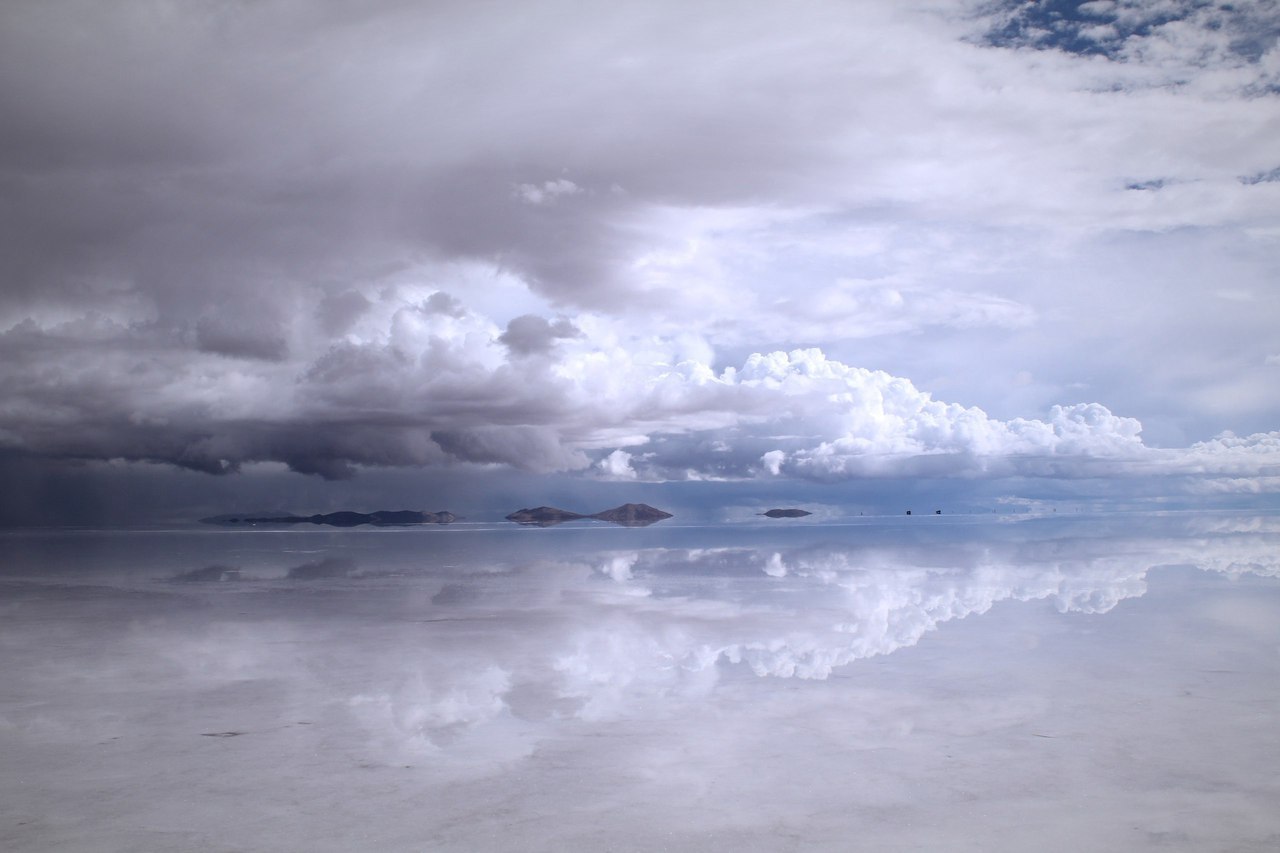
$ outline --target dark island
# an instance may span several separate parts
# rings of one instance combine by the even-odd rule
[[[775,508],[761,514],[770,518],[797,518],[811,515],[811,512],[796,508],[783,508],[779,509]]]
[[[569,521],[585,518],[584,515],[553,507],[541,506],[533,508],[523,508],[504,517],[508,520],[527,525],[549,526]]]
[[[229,515],[200,519],[204,523],[223,525],[256,524],[297,524],[302,523],[321,524],[340,527],[353,527],[367,524],[375,526],[392,526],[430,524],[449,524],[458,518],[449,511],[429,512],[411,510],[383,511],[370,513],[344,511],[306,516],[286,515]]]
[[[617,507],[588,515],[581,514],[553,507],[544,506],[522,509],[507,515],[506,519],[524,525],[547,527],[567,521],[586,519],[600,520],[631,527],[646,526],[673,516],[671,514],[645,504],[628,503]]]
[[[628,503],[617,507],[596,513],[589,517],[626,526],[645,526],[672,517],[672,514],[645,504]]]

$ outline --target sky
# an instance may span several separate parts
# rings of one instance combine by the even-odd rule
[[[479,515],[556,501],[588,512],[636,498],[685,507],[794,503],[896,513],[911,499],[970,509],[1054,502],[1277,503],[1280,461],[1280,3],[1184,0],[828,2],[371,2],[14,0],[0,7],[0,507],[3,524],[138,520],[237,509],[445,508]]]

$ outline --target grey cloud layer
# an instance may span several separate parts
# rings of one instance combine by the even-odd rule
[[[939,401],[904,378],[843,364],[814,349],[751,355],[742,365],[717,371],[677,340],[629,336],[607,319],[582,314],[582,329],[525,314],[512,320],[505,330],[440,292],[412,302],[403,293],[364,305],[343,341],[318,350],[309,360],[266,358],[254,350],[191,352],[176,341],[166,350],[118,324],[41,330],[28,323],[0,336],[5,366],[4,443],[13,449],[53,455],[159,461],[215,473],[235,470],[245,462],[279,461],[300,472],[341,479],[360,466],[416,466],[455,462],[508,465],[534,471],[592,469],[597,476],[654,479],[796,476],[825,480],[904,474],[940,476],[1093,476],[1155,473],[1265,479],[1280,474],[1280,434],[1220,438],[1181,450],[1156,450],[1141,442],[1141,424],[1095,403],[1053,407],[1046,419],[996,420],[978,408]]]
[[[780,6],[621,4],[537,3],[505,16],[472,4],[381,2],[353,11],[295,3],[105,4],[72,1],[9,3],[0,13],[0,251],[1,447],[56,456],[158,460],[213,473],[264,460],[332,478],[360,467],[476,463],[627,478],[799,476],[826,480],[906,471],[970,476],[1201,472],[1265,486],[1274,474],[1273,435],[1162,452],[1143,445],[1132,414],[1200,439],[1235,423],[1274,425],[1272,339],[1280,182],[1258,179],[1276,170],[1275,42],[1256,26],[1274,5],[1245,3],[1215,26],[1190,4],[1154,28],[1128,4],[1087,4],[1108,50],[1089,60],[1058,38],[977,39],[1008,19],[960,17],[948,3],[906,10],[892,3]],[[1182,252],[1212,251],[1211,272],[1180,263],[1156,281],[1133,272],[1135,233],[1158,241],[1177,230]],[[1231,47],[1241,21],[1254,21],[1249,49]]]

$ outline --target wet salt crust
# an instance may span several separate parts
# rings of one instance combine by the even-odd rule
[[[571,530],[462,529],[455,531],[12,533],[0,537],[0,846],[7,850],[904,850],[1273,850],[1280,846],[1280,747],[1274,723],[1280,701],[1280,526],[1273,517],[1219,515],[983,523],[947,519],[840,526]]]

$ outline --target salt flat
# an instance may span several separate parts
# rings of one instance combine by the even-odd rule
[[[844,525],[519,529],[504,525],[373,531],[27,531],[0,536],[0,845],[9,850],[1204,850],[1274,850],[1280,843],[1280,735],[1280,519],[1226,513],[1023,520],[895,519]]]

